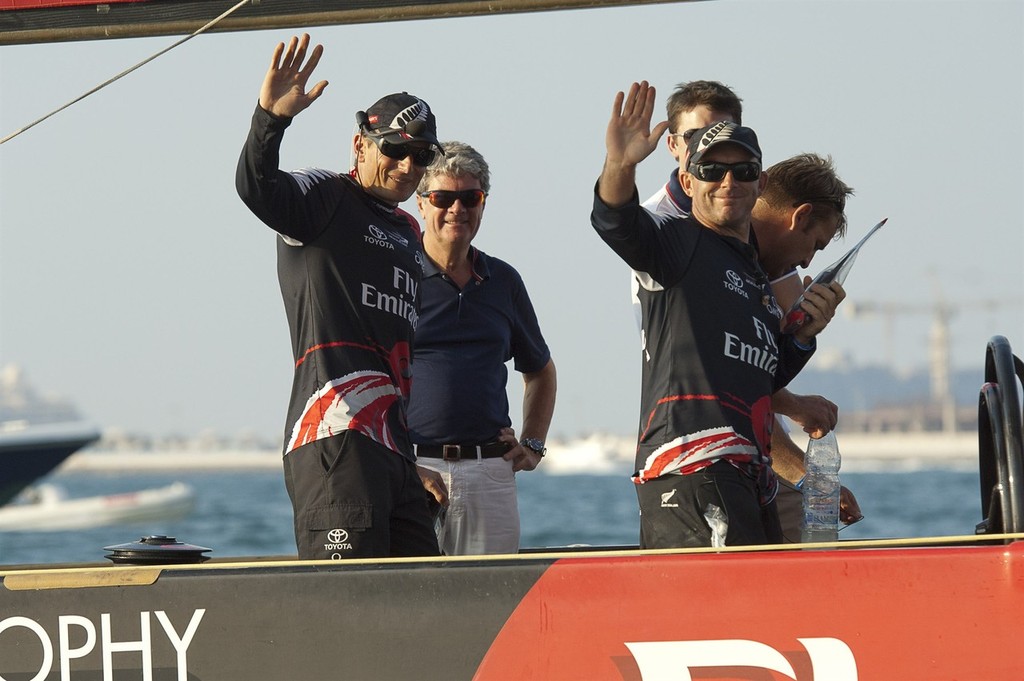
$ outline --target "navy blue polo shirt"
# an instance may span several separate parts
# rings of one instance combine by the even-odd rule
[[[688,215],[692,213],[692,198],[682,189],[678,168],[674,168],[666,185],[666,193],[676,205],[678,210],[678,214],[684,214]]]
[[[543,369],[550,359],[549,349],[541,333],[534,309],[520,275],[511,265],[471,247],[473,277],[462,290],[429,260],[425,259],[420,287],[420,315],[414,343],[411,396],[408,413],[410,434],[415,444],[478,444],[493,441],[501,428],[511,426],[506,388],[508,375],[506,363],[511,359],[517,372],[530,373]]]

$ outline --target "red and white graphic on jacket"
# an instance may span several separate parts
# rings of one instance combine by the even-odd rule
[[[390,351],[387,358],[391,369],[390,373],[371,370],[356,371],[330,381],[310,397],[293,429],[285,453],[316,440],[337,435],[348,429],[356,430],[394,451],[400,451],[388,420],[388,414],[396,402],[407,397],[411,378],[409,344],[401,341]],[[404,425],[404,414],[398,417]]]
[[[761,397],[752,407],[746,407],[738,398],[720,399],[713,395],[690,396],[666,399],[659,401],[659,408],[667,408],[671,403],[684,399],[718,400],[723,406],[737,411],[750,418],[756,442],[752,442],[729,426],[719,426],[684,434],[660,446],[645,459],[644,464],[633,479],[639,484],[669,473],[690,473],[707,466],[712,460],[723,459],[736,463],[751,463],[762,459],[761,452],[765,453],[764,459],[768,460],[773,415],[769,396]],[[655,418],[652,413],[649,423]]]

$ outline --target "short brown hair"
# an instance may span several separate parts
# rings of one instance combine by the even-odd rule
[[[717,81],[698,80],[678,84],[666,104],[670,132],[674,133],[678,132],[675,128],[676,120],[681,113],[693,110],[703,105],[713,110],[727,113],[731,115],[735,123],[742,124],[742,100],[727,86]]]
[[[778,163],[766,169],[768,177],[767,184],[760,198],[774,208],[792,208],[807,203],[812,204],[812,217],[824,217],[828,214],[837,214],[839,218],[835,238],[845,237],[846,226],[845,207],[847,197],[855,191],[837,176],[831,156],[823,158],[815,153],[803,153]]]

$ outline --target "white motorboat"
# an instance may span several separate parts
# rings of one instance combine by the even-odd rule
[[[60,487],[47,483],[29,488],[14,502],[0,508],[0,532],[27,531],[56,531],[73,530],[127,523],[174,520],[189,515],[195,504],[195,491],[182,482],[175,482],[167,486],[125,493],[68,499]]]

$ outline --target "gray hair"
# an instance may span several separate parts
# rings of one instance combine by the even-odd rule
[[[418,186],[418,192],[429,191],[432,179],[439,176],[457,177],[469,176],[478,180],[481,188],[485,193],[489,193],[490,187],[490,177],[489,166],[481,154],[468,144],[458,141],[446,141],[441,144],[445,151],[444,155],[438,154],[435,159],[427,168]]]

